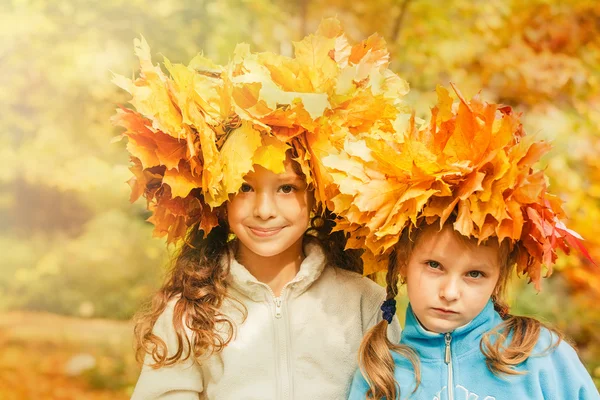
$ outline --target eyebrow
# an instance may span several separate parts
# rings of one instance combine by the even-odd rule
[[[493,270],[493,267],[487,264],[479,264],[470,267],[471,270]]]
[[[443,265],[447,260],[447,257],[437,253],[431,252],[422,257],[422,258],[439,262]],[[486,263],[484,264],[478,264],[470,265],[467,270],[483,270],[490,271],[494,269],[492,265]]]
[[[300,176],[296,174],[288,174],[290,175],[285,175],[277,178],[277,179],[279,182],[284,181],[304,181],[304,179]]]

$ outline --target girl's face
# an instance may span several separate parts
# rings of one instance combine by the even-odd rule
[[[287,160],[285,165],[286,169],[283,174],[276,174],[261,166],[255,165],[254,170],[245,176],[245,182],[237,193],[227,205],[228,222],[231,230],[239,238],[240,253],[253,254],[264,257],[270,257],[278,255],[291,248],[302,251],[302,238],[309,224],[310,208],[310,196],[305,180],[293,170],[291,161]]]
[[[466,242],[457,236],[451,225],[447,225],[440,231],[433,227],[426,228],[417,239],[405,271],[408,294],[413,311],[422,325],[429,331],[440,333],[450,332],[474,319],[483,309],[493,293],[500,275],[499,250],[497,244],[481,245]]]

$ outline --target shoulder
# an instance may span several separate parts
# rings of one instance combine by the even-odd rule
[[[565,361],[575,361],[579,362],[579,358],[576,351],[565,339],[560,337],[559,334],[546,328],[542,328],[534,349],[531,354],[532,359],[540,359],[541,361],[549,356],[553,361],[553,366],[556,361],[564,360]]]
[[[329,267],[324,271],[322,279],[327,286],[330,293],[335,293],[341,297],[345,301],[351,301],[351,299],[359,301],[364,311],[378,310],[381,303],[385,300],[386,294],[385,288],[368,278],[364,277],[358,273],[341,269],[337,267]]]
[[[413,398],[411,396],[415,390],[415,375],[412,369],[408,370],[403,367],[399,367],[397,363],[394,372],[394,377],[401,389],[401,399]],[[351,386],[348,400],[364,400],[370,387],[367,381],[360,370],[358,368],[354,375]]]
[[[559,336],[554,332],[544,328],[541,333],[533,353],[528,362],[527,369],[532,372],[537,372],[539,383],[545,393],[550,397],[558,396],[558,398],[600,399],[598,392],[589,373],[581,361],[576,350],[564,339],[559,340]]]
[[[369,385],[359,369],[357,369],[353,377],[350,389],[348,400],[364,400],[367,392],[369,389]]]
[[[153,334],[164,340],[170,353],[173,347],[177,348],[178,344],[178,336],[175,328],[176,318],[180,318],[180,322],[189,340],[192,336],[192,332],[188,327],[185,320],[185,316],[183,313],[181,316],[177,317],[175,309],[180,298],[179,294],[168,301],[165,308],[156,321],[153,328]]]
[[[396,352],[392,351],[391,352],[394,363],[394,378],[401,389],[401,399],[413,398],[409,396],[414,393],[417,389],[416,383],[418,378],[415,371],[415,368],[407,358]]]
[[[376,295],[381,296],[385,296],[385,288],[368,278],[356,272],[345,270],[335,266],[327,268],[325,272],[333,278],[345,285],[349,285],[353,288],[361,293]]]
[[[390,350],[391,355],[394,362],[395,368],[395,374],[396,378],[402,377],[405,380],[407,376],[411,379],[415,377],[415,373],[414,368],[410,360],[401,354],[395,351]]]
[[[177,295],[170,299],[167,303],[164,309],[158,318],[156,322],[155,327],[158,325],[173,325],[173,317],[175,313],[175,307],[181,296]]]

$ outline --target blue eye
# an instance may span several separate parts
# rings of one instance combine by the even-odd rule
[[[245,183],[243,183],[239,191],[242,193],[247,193],[252,191],[253,190],[251,186],[249,184]]]
[[[427,261],[426,264],[430,267],[434,269],[438,269],[442,266],[436,261]]]
[[[287,185],[283,185],[278,189],[283,193],[287,194],[291,193],[297,189],[292,185],[286,184]]]
[[[466,275],[471,278],[479,278],[484,277],[484,274],[482,272],[478,271],[471,271]]]

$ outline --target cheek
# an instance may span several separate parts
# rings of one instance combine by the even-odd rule
[[[428,281],[425,275],[422,270],[418,270],[409,266],[406,270],[406,278],[407,292],[412,303],[414,301],[418,302],[422,298],[424,293],[431,294],[432,286],[431,282]]]
[[[285,198],[277,205],[282,215],[284,215],[286,219],[291,220],[295,220],[299,221],[308,220],[310,216],[310,210],[309,203],[310,199],[305,191],[305,193],[299,193],[295,196],[289,198]]]
[[[228,222],[230,226],[236,222],[241,219],[244,213],[244,203],[241,199],[234,197],[227,204],[227,216]]]
[[[424,279],[424,275],[422,269],[418,268],[418,266],[408,264],[405,270],[405,279],[408,287],[416,288],[420,286],[425,283]]]

